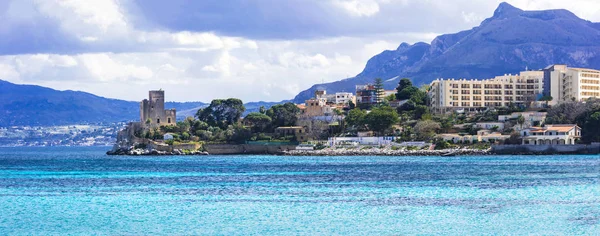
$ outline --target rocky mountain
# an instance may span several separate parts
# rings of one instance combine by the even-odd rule
[[[134,121],[139,119],[139,102],[135,102],[113,99],[104,98],[88,93],[76,91],[60,91],[39,86],[29,85],[19,85],[0,80],[0,127],[13,126],[41,126],[62,125],[96,123],[110,123],[124,121]],[[206,103],[196,102],[188,102],[184,103],[174,102],[168,102],[164,105],[168,108],[174,108],[180,111],[204,106]]]
[[[403,43],[395,50],[384,51],[370,59],[362,72],[354,77],[330,83],[315,85],[294,97],[294,102],[301,102],[311,97],[316,89],[326,89],[329,93],[340,91],[355,91],[355,85],[369,83],[376,78],[384,78],[386,89],[393,89],[400,78],[408,77],[416,84],[426,84],[437,78],[462,78],[481,79],[509,73],[518,73],[526,68],[540,69],[552,64],[565,64],[576,67],[600,68],[600,23],[594,23],[580,18],[566,10],[523,11],[507,3],[501,3],[492,16],[473,29],[436,37],[431,43],[417,43],[413,45]]]

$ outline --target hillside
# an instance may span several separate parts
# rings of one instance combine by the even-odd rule
[[[104,98],[89,93],[74,91],[60,91],[39,86],[29,85],[19,85],[0,80],[0,127],[21,125],[34,126],[66,125],[71,124],[98,123],[104,122],[109,123],[123,121],[133,121],[139,119],[139,102],[135,102]],[[169,102],[164,105],[168,108],[175,108],[179,110],[185,110],[206,105],[200,102],[189,102],[185,103]]]
[[[412,79],[415,84],[426,84],[437,78],[488,78],[509,73],[518,73],[526,68],[540,69],[552,64],[567,64],[574,67],[600,68],[600,24],[581,19],[569,11],[563,10],[524,11],[506,3],[501,3],[492,16],[473,29],[436,37],[431,43],[417,43],[413,45],[403,43],[395,50],[384,51],[370,59],[361,73],[354,77],[330,83],[315,85],[294,97],[294,102],[302,102],[313,95],[315,88],[324,88],[331,92],[355,90],[354,85],[368,83],[379,77],[386,81],[385,85],[387,89],[394,88],[400,78],[407,77]]]

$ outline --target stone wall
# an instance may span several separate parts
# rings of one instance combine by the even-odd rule
[[[600,154],[600,144],[595,143],[588,145],[581,144],[575,145],[496,145],[492,146],[491,152],[497,154],[558,154]]]
[[[205,144],[203,149],[211,155],[221,155],[244,154],[283,154],[284,151],[295,150],[296,146],[294,145],[258,145],[242,144],[238,145],[228,144]]]
[[[187,144],[185,143],[173,145],[159,145],[155,143],[152,142],[148,142],[147,145],[153,149],[160,151],[168,152],[172,152],[175,150],[190,150],[194,151],[198,150],[201,146],[202,145],[196,144]]]

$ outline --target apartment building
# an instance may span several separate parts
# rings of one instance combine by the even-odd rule
[[[377,91],[374,86],[375,85],[357,85],[356,88],[356,100],[357,104],[376,104],[378,100],[377,95],[378,97]]]
[[[553,100],[547,104],[554,105],[566,101],[584,101],[592,97],[600,97],[600,71],[592,69],[576,68],[570,68],[566,65],[553,65],[544,69],[544,95],[552,96]]]
[[[454,79],[438,79],[432,82],[428,93],[432,109],[437,112],[442,112],[461,109],[468,110],[480,110],[489,108],[510,106],[511,104],[528,106],[532,103],[536,101],[538,96],[543,93],[543,87],[544,71],[524,71],[517,75],[510,75],[498,76],[492,79],[480,80]]]

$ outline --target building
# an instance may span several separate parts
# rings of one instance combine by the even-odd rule
[[[328,137],[328,146],[334,146],[343,145],[341,146],[350,145],[367,145],[374,146],[389,145],[400,137],[385,136],[387,137]]]
[[[473,124],[473,128],[476,128],[488,130],[493,130],[493,129],[501,131],[505,129],[505,125],[504,122],[478,122]]]
[[[581,136],[581,128],[574,124],[565,124],[561,125],[547,125],[543,127],[534,127],[520,131],[523,138],[523,144],[536,145],[573,145],[577,143]]]
[[[335,104],[346,105],[350,103],[351,102],[356,103],[354,94],[347,92],[339,92],[335,94]]]
[[[149,99],[145,99],[140,102],[140,122],[145,123],[152,125],[157,125],[161,126],[166,125],[176,125],[176,109],[171,109],[165,110],[164,108],[165,98],[163,90],[158,90],[156,91],[149,91]]]
[[[503,141],[509,139],[511,135],[504,135],[498,132],[493,132],[489,130],[481,130],[477,132],[477,135],[453,134],[440,134],[436,137],[443,139],[445,141],[453,143],[473,143],[478,142],[495,143],[499,141]]]
[[[288,127],[279,127],[275,130],[277,134],[283,137],[289,136],[293,136],[297,139],[296,140],[301,142],[308,141],[306,133],[306,129],[305,127],[297,126],[292,126]]]
[[[524,120],[523,124],[517,124],[514,128],[517,130],[521,130],[525,128],[529,128],[533,126],[540,126],[544,124],[546,118],[547,112],[515,112],[509,115],[499,115],[498,117],[498,121],[501,122],[513,121],[517,122],[518,118],[522,116]]]
[[[378,94],[378,92],[374,85],[357,85],[356,88],[356,103],[359,104],[377,104],[378,102],[383,100],[383,93]]]
[[[544,87],[543,91],[544,95],[550,96],[554,99],[547,104],[552,105],[566,101],[584,101],[589,98],[596,97],[600,97],[600,71],[592,69],[576,68],[570,68],[566,65],[553,65],[543,69],[544,77]]]
[[[530,106],[543,93],[543,85],[544,71],[524,71],[517,75],[510,75],[498,76],[492,79],[481,80],[453,79],[437,79],[432,82],[428,95],[430,99],[432,109],[437,112],[444,112],[450,110],[481,110],[496,107],[506,107],[511,105]]]

